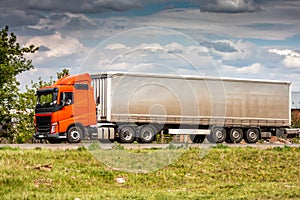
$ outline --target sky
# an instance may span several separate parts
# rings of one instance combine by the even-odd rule
[[[28,56],[33,62],[35,68],[18,76],[22,90],[31,80],[35,81],[40,77],[46,81],[64,68],[68,68],[72,74],[87,73],[100,73],[106,71],[116,71],[186,75],[209,76],[254,79],[292,81],[292,91],[300,91],[300,1],[296,0],[189,0],[185,1],[175,0],[113,0],[92,0],[88,1],[68,0],[64,1],[58,0],[0,0],[0,23],[1,27],[8,25],[11,31],[17,35],[20,44],[27,45],[33,44],[40,47],[38,52]]]

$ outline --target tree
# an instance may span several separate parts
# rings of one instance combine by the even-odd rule
[[[24,55],[30,53],[34,53],[39,49],[33,45],[31,45],[28,47],[21,47],[19,43],[17,43],[17,36],[13,33],[9,33],[9,29],[6,25],[0,32],[0,88],[2,88],[0,91],[0,136],[5,136],[13,140],[17,132],[14,125],[15,122],[18,121],[18,113],[22,112],[26,112],[26,110],[20,110],[20,102],[22,102],[22,95],[20,95],[18,87],[20,83],[17,81],[16,76],[23,72],[27,71],[34,68],[31,60],[26,59]]]
[[[61,71],[63,72],[57,72],[57,79],[59,79],[65,76],[70,74],[69,71],[70,70],[65,68]]]
[[[35,82],[31,81],[31,86],[26,86],[26,91],[22,93],[19,94],[18,109],[19,112],[17,112],[15,118],[17,119],[14,125],[14,126],[17,131],[17,132],[14,136],[14,142],[19,143],[23,143],[31,141],[32,138],[35,131],[34,122],[34,112],[36,104],[36,96],[35,96],[37,89],[47,86],[52,85],[54,82],[51,76],[49,81],[45,81],[41,79],[41,77],[40,76],[38,82]]]

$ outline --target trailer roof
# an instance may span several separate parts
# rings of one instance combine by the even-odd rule
[[[167,74],[147,73],[143,73],[125,72],[113,71],[110,71],[106,72],[90,74],[92,79],[99,78],[111,77],[116,75],[119,76],[130,76],[147,77],[164,78],[177,79],[204,80],[202,79],[211,80],[238,81],[249,82],[268,83],[272,83],[285,84],[290,85],[291,81],[272,80],[262,79],[251,79],[237,78],[221,77],[205,76],[185,75]]]

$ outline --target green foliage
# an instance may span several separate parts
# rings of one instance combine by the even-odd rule
[[[19,43],[17,43],[17,38],[14,33],[10,33],[7,25],[0,32],[0,88],[2,88],[0,91],[0,137],[6,137],[10,142],[21,143],[30,142],[34,133],[34,110],[36,102],[35,94],[37,89],[54,83],[54,82],[51,76],[49,81],[45,81],[40,78],[36,83],[32,82],[30,87],[26,86],[26,92],[20,92],[18,86],[21,84],[17,81],[16,76],[23,72],[33,69],[32,61],[25,58],[25,54],[37,52],[38,48],[33,45],[26,47],[21,47]],[[61,72],[57,72],[57,79],[69,74],[69,70],[64,68]]]
[[[11,141],[15,141],[19,132],[14,124],[20,124],[19,127],[27,127],[27,123],[26,120],[23,120],[22,116],[26,116],[29,109],[22,105],[27,103],[27,100],[23,99],[25,95],[21,95],[18,87],[20,83],[17,81],[16,76],[23,72],[33,69],[32,61],[25,58],[25,54],[33,53],[39,49],[33,45],[31,45],[28,47],[21,47],[19,43],[17,43],[17,38],[14,33],[9,33],[8,26],[5,26],[0,32],[0,88],[2,88],[0,91],[0,137],[8,137]],[[27,134],[26,132],[23,134]]]
[[[113,150],[125,150],[125,147],[122,145],[118,143],[114,143],[112,147]]]
[[[300,152],[300,147],[296,148],[297,147],[292,147],[285,145],[282,147],[275,147],[271,150],[273,150],[281,152],[293,151],[293,152],[297,151]]]
[[[34,125],[34,111],[36,103],[36,101],[35,94],[37,89],[46,85],[52,84],[52,80],[49,82],[42,81],[40,77],[38,84],[32,82],[32,86],[30,87],[26,86],[26,91],[22,93],[19,93],[18,111],[15,117],[16,120],[14,124],[14,128],[18,131],[14,134],[13,142],[17,143],[21,143],[30,142],[34,133],[35,130]]]
[[[214,146],[213,147],[213,148],[220,149],[225,149],[230,148],[228,146],[221,143],[222,144],[219,143]]]
[[[59,79],[70,74],[69,69],[64,68],[61,72],[57,72],[57,79]]]
[[[16,148],[8,146],[0,146],[0,150],[5,150],[16,151],[21,149],[17,148]]]

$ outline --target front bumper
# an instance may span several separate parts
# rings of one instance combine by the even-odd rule
[[[39,139],[65,139],[67,138],[65,134],[59,133],[52,134],[46,133],[37,132],[34,134],[34,138]]]

